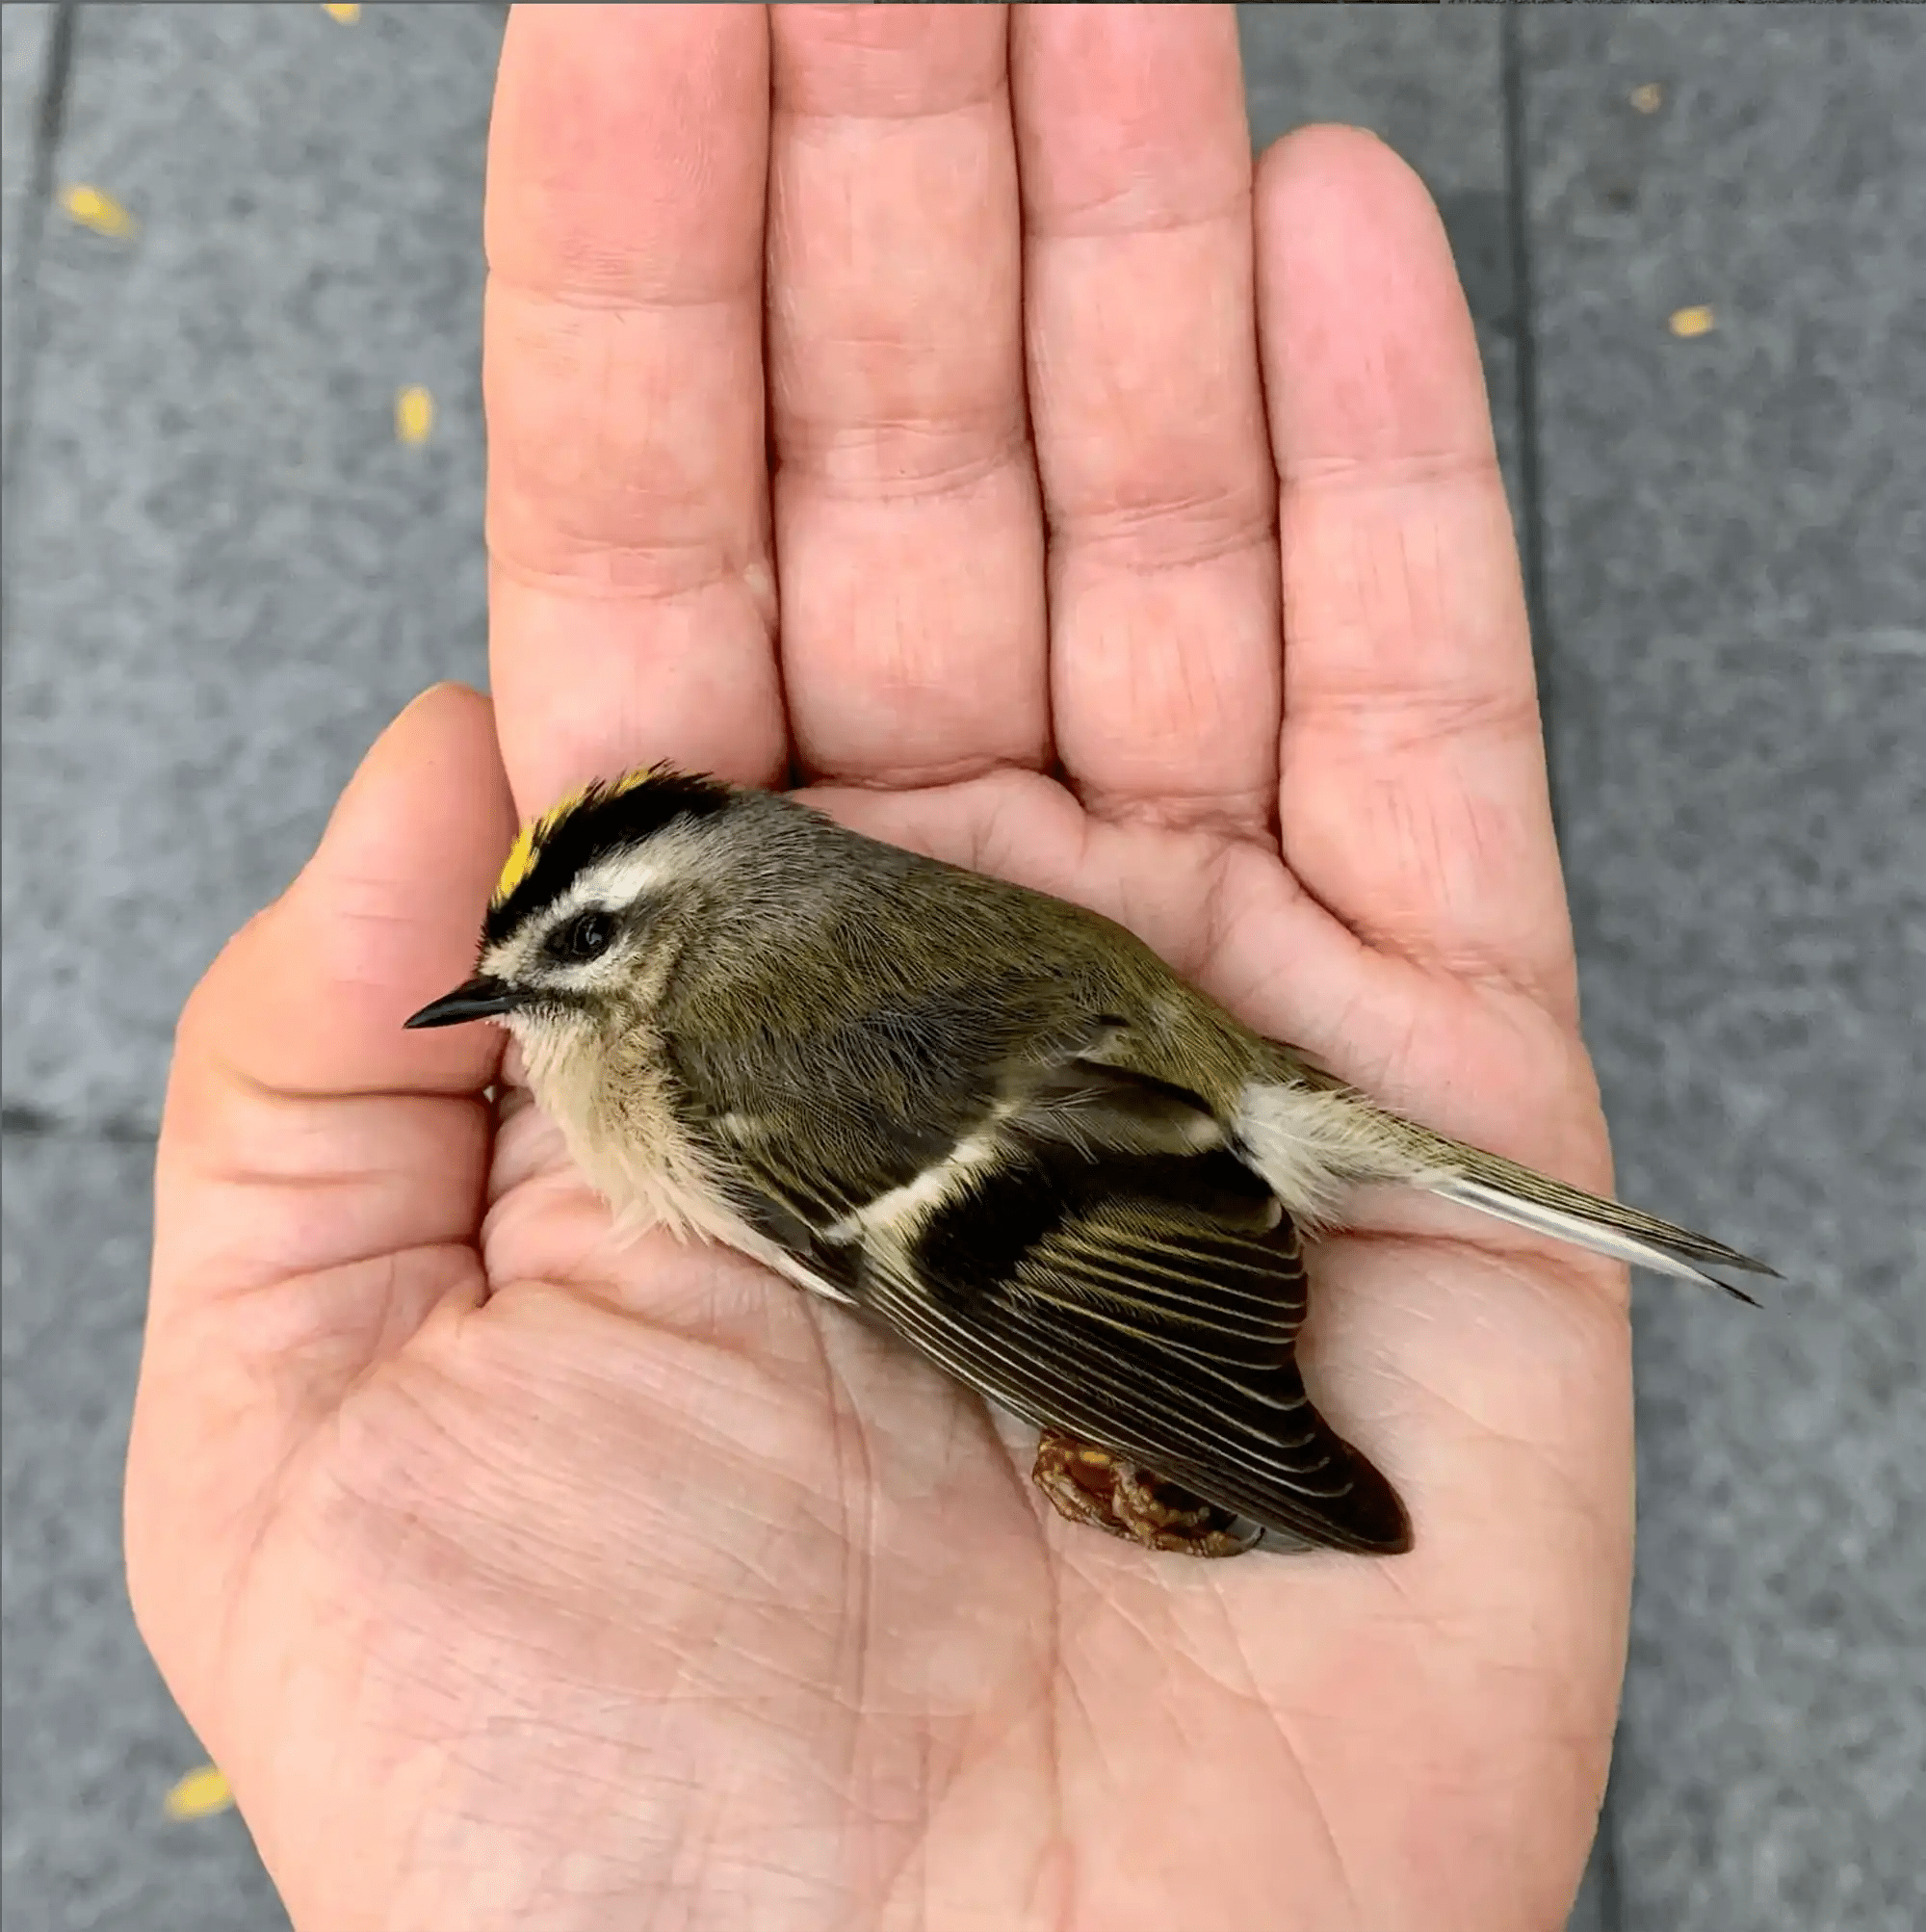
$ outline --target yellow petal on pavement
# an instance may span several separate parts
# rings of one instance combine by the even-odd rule
[[[164,1800],[164,1810],[169,1817],[178,1820],[192,1820],[224,1812],[233,1805],[233,1796],[227,1780],[217,1766],[208,1763],[187,1774],[169,1789]]]
[[[344,24],[351,24],[358,20],[361,10],[359,4],[343,4],[341,0],[323,0],[324,10],[335,20]]]
[[[429,391],[418,385],[410,385],[398,392],[395,407],[395,423],[397,438],[404,444],[421,444],[429,438],[432,429],[434,417],[434,403]]]
[[[137,224],[125,207],[101,190],[89,184],[72,184],[60,191],[60,204],[74,222],[101,235],[122,239],[134,232]]]
[[[1715,313],[1711,305],[1694,305],[1677,309],[1669,318],[1668,326],[1675,336],[1686,339],[1696,338],[1712,332],[1717,325]]]

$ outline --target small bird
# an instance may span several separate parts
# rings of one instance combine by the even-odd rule
[[[875,1320],[966,1386],[1042,1430],[1033,1477],[1061,1514],[1156,1549],[1220,1557],[1270,1541],[1389,1554],[1411,1547],[1410,1520],[1392,1484],[1312,1406],[1294,1354],[1308,1301],[1303,1238],[1340,1220],[1348,1191],[1363,1184],[1400,1183],[1623,1261],[1720,1287],[1705,1266],[1774,1272],[1734,1249],[1453,1140],[1381,1110],[1294,1049],[1251,1031],[1179,978],[1120,926],[1076,905],[853,834],[795,800],[654,765],[574,794],[522,830],[486,910],[476,977],[406,1020],[412,1029],[498,1020],[521,1042],[531,1087],[592,1186],[628,1220],[716,1239]]]

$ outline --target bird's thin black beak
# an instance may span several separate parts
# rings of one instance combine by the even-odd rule
[[[520,1002],[520,996],[507,981],[488,976],[478,976],[411,1015],[403,1024],[407,1030],[445,1027],[480,1019],[499,1017],[512,1010]]]

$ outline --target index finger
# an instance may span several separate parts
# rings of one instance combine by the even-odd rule
[[[488,409],[491,667],[505,762],[525,815],[582,779],[658,756],[753,784],[783,772],[787,741],[772,640],[775,617],[764,421],[762,264],[768,133],[768,29],[762,7],[517,7],[507,31],[491,127],[485,225],[489,266],[483,382]]]

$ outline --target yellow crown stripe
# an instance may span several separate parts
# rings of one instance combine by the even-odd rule
[[[664,769],[660,764],[634,768],[613,781],[593,781],[563,796],[520,830],[506,860],[492,895],[491,904],[501,907],[531,874],[547,841],[571,815],[587,803],[619,796],[648,782]]]

